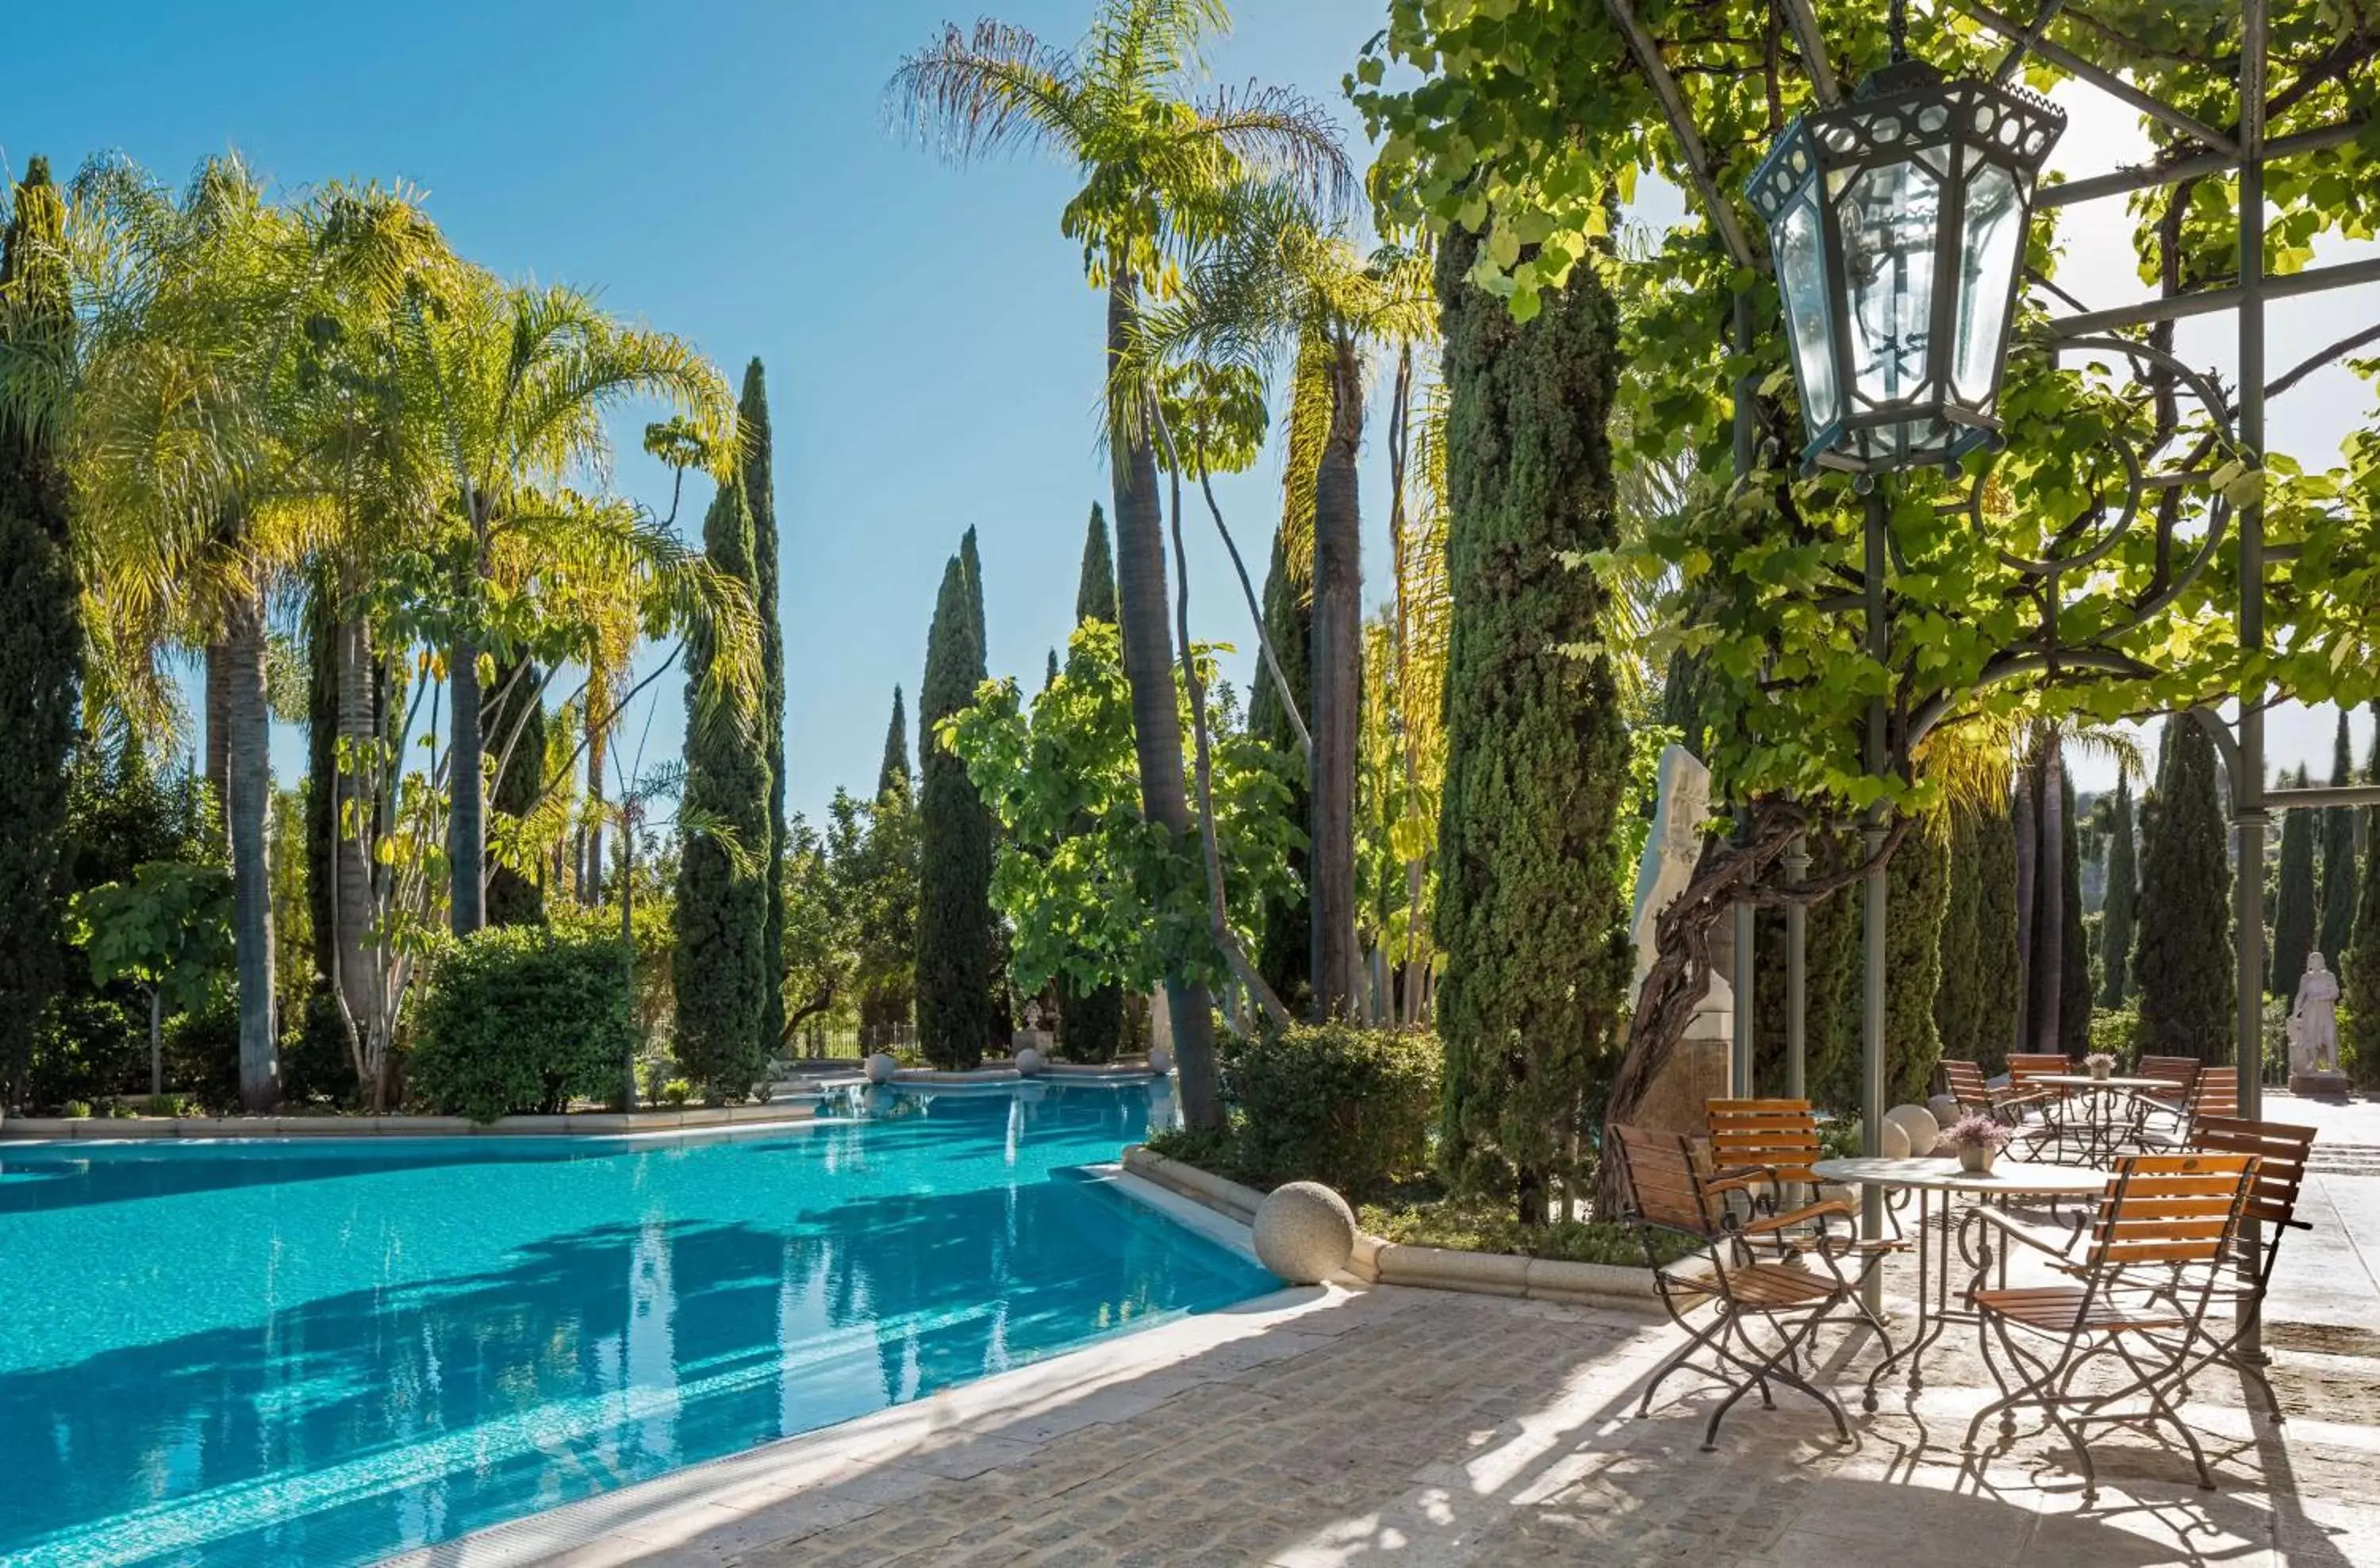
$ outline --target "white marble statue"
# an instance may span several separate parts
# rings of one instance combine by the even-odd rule
[[[2337,976],[2326,968],[2323,954],[2309,953],[2305,971],[2300,983],[2287,1027],[2289,1049],[2289,1064],[2291,1074],[2330,1074],[2338,1072],[2338,1033],[2335,1009],[2341,991]]]
[[[1709,815],[1710,773],[1705,765],[1682,746],[1666,746],[1658,761],[1658,788],[1655,817],[1640,859],[1630,930],[1636,958],[1628,1000],[1633,1005],[1656,959],[1658,918],[1689,884],[1702,851],[1704,825]],[[1714,972],[1704,1010],[1732,1006],[1731,990],[1725,978]]]

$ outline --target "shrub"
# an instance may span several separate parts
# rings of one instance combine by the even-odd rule
[[[447,947],[436,964],[419,1013],[416,1043],[407,1060],[408,1083],[419,1099],[440,1110],[485,1122],[513,1112],[560,1112],[576,1097],[611,1099],[617,1094],[636,1033],[631,1019],[624,948],[615,938],[563,927],[518,926],[486,929]]]
[[[62,1116],[70,1119],[86,1119],[91,1117],[92,1110],[89,1102],[77,1100],[70,1100],[64,1102],[60,1108]]]
[[[668,1079],[662,1088],[661,1098],[665,1104],[672,1108],[683,1108],[690,1102],[694,1094],[694,1088],[690,1080],[682,1077]]]
[[[1427,1164],[1430,1129],[1437,1117],[1442,1051],[1435,1036],[1420,1031],[1373,1030],[1335,1023],[1299,1027],[1232,1044],[1226,1054],[1225,1090],[1241,1113],[1236,1160],[1245,1169],[1273,1183],[1311,1178],[1354,1198],[1386,1180]]]

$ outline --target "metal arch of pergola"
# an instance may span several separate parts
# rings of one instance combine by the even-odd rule
[[[2269,0],[2242,0],[2239,131],[2226,132],[2058,45],[2046,35],[2066,0],[2043,0],[2030,23],[2018,20],[1978,0],[1947,2],[2010,43],[1994,75],[2005,81],[2029,55],[2125,103],[2202,150],[2182,157],[2040,188],[2035,207],[2065,207],[2216,175],[2237,173],[2237,283],[2104,310],[2082,310],[2051,320],[2052,345],[2061,353],[2085,347],[2155,356],[2145,345],[2102,336],[2119,329],[2227,311],[2237,314],[2239,392],[2232,431],[2238,451],[2260,467],[2266,452],[2265,307],[2268,302],[2380,281],[2380,257],[2267,277],[2265,267],[2265,172],[2268,163],[2352,142],[2365,128],[2358,119],[2267,140],[2265,133]],[[2264,685],[2252,681],[2236,692],[2236,720],[2202,708],[2194,713],[2215,737],[2229,773],[2237,957],[2237,1033],[2240,1115],[2260,1117],[2265,962],[2263,872],[2270,807],[2380,805],[2380,784],[2266,789]],[[1768,266],[1717,184],[1712,159],[1676,80],[1630,0],[1603,0],[1663,108],[1700,203],[1736,264],[1765,273]],[[1869,1154],[1877,1151],[1884,1089],[1886,872],[1871,868],[1864,884],[1863,1112]],[[2236,624],[2243,654],[2265,649],[2265,565],[2294,553],[2265,544],[2261,502],[2250,501],[2235,517],[2240,593]],[[1753,905],[1735,907],[1733,1088],[1740,1095],[1752,1091],[1755,955]],[[1786,1045],[1789,1094],[1804,1092],[1806,911],[1787,905]],[[1890,645],[1884,587],[1890,562],[1880,501],[1868,506],[1864,601],[1868,650],[1881,660]],[[1821,105],[1841,99],[1810,0],[1780,0]],[[1739,474],[1755,466],[1754,395],[1748,381],[1735,389],[1734,460]],[[1883,699],[1876,699],[1868,716],[1870,766],[1882,771]],[[1738,294],[1732,328],[1740,348],[1751,346],[1755,331],[1748,294]],[[1882,1193],[1864,1189],[1863,1228],[1871,1237],[1882,1233]],[[1783,867],[1793,881],[1807,874],[1807,857],[1797,844]],[[2200,391],[2218,426],[2227,421],[2223,399]],[[2258,1354],[2257,1325],[2250,1323],[2241,1349]],[[2155,355],[2168,373],[2190,374],[2168,356]],[[2210,553],[2223,524],[2218,515],[2210,529]],[[1871,1306],[1880,1283],[1870,1277]]]

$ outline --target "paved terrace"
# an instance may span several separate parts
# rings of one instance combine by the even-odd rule
[[[1712,1455],[1698,1451],[1702,1422],[1717,1394],[1675,1378],[1648,1419],[1633,1417],[1644,1377],[1678,1341],[1667,1323],[1595,1310],[1393,1287],[1292,1291],[1019,1370],[847,1425],[682,1472],[404,1559],[410,1568],[482,1568],[495,1564],[800,1564],[804,1568],[1030,1562],[1079,1568],[1647,1562],[1840,1568],[1924,1562],[2099,1564],[2380,1564],[2380,1171],[2374,1171],[2380,1105],[2321,1111],[2280,1101],[2268,1113],[2320,1123],[2335,1151],[2301,1211],[2317,1227],[2289,1241],[2266,1335],[2288,1425],[2251,1422],[2235,1379],[2208,1380],[2187,1409],[2216,1470],[2219,1490],[2200,1492],[2183,1453],[2122,1430],[2097,1429],[2100,1497],[2088,1510],[2061,1441],[2025,1434],[1979,1465],[1958,1450],[1967,1417],[1989,1397],[1970,1327],[1951,1326],[1915,1400],[1896,1386],[1876,1416],[1859,1415],[1855,1385],[1876,1354],[1866,1335],[1837,1330],[1822,1343],[1859,1440],[1841,1449],[1825,1416],[1784,1390],[1774,1412],[1739,1404]]]

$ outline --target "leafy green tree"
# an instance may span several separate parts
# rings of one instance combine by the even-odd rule
[[[1580,627],[1601,625],[1609,590],[1589,561],[1617,538],[1607,422],[1616,381],[1613,309],[1597,276],[1582,270],[1535,321],[1518,324],[1499,298],[1467,283],[1476,243],[1459,230],[1445,237],[1439,261],[1448,416],[1449,569],[1452,611],[1437,934],[1447,959],[1438,1024],[1446,1047],[1444,1163],[1463,1184],[1511,1196],[1522,1222],[1544,1222],[1554,1180],[1563,1174],[1594,1076],[1611,1060],[1630,965],[1617,847],[1631,753],[1609,658],[1599,650],[1568,652]]]
[[[1315,198],[1344,190],[1352,183],[1328,110],[1287,90],[1261,88],[1196,96],[1203,45],[1227,20],[1220,0],[1159,5],[1141,0],[1100,0],[1088,33],[1074,50],[1050,47],[1024,28],[985,18],[969,32],[954,26],[902,63],[887,91],[914,131],[966,162],[1029,144],[1048,148],[1077,164],[1084,182],[1060,220],[1063,233],[1081,241],[1089,281],[1105,290],[1110,383],[1104,402],[1113,482],[1119,608],[1132,691],[1143,814],[1178,843],[1193,830],[1175,710],[1175,653],[1167,603],[1164,537],[1153,435],[1139,385],[1115,383],[1112,372],[1130,352],[1144,301],[1172,287],[1182,257],[1210,237],[1219,193],[1243,176],[1281,176]],[[1184,973],[1166,979],[1186,1124],[1195,1128],[1220,1126],[1210,998],[1204,983]]]
[[[2143,822],[2139,921],[2131,965],[2144,1048],[2157,1053],[2192,1055],[2212,1064],[2227,1063],[2234,1054],[2235,957],[2227,890],[2229,878],[2213,743],[2194,718],[2174,714],[2163,725],[2155,791]]]
[[[2267,983],[2268,993],[2285,999],[2293,997],[2316,937],[2317,904],[2315,867],[2316,830],[2322,815],[2316,808],[2298,808],[2283,812]],[[2283,784],[2302,787],[2308,781],[2302,768],[2294,781],[2284,775]]]
[[[772,770],[752,729],[721,723],[709,699],[714,646],[710,636],[697,635],[688,652],[686,764],[681,815],[683,836],[674,917],[676,942],[673,971],[676,1010],[676,1052],[681,1067],[714,1101],[743,1097],[763,1064],[760,1027],[767,994],[779,981],[766,966],[763,943],[767,905],[765,861]],[[705,553],[715,571],[750,589],[755,577],[751,518],[740,472],[732,469],[722,478],[704,525]]]
[[[0,1090],[21,1090],[31,1058],[34,1025],[63,982],[68,762],[79,727],[83,633],[71,547],[68,478],[61,444],[30,407],[0,395],[0,582],[6,585],[6,614],[0,615],[0,819],[6,825],[0,836]],[[66,246],[66,211],[44,158],[33,157],[15,188],[0,246],[0,387],[42,374],[72,351],[74,326]]]
[[[889,1046],[896,1028],[910,1022],[916,971],[919,870],[916,816],[905,765],[895,779],[870,802],[838,789],[830,808],[826,844],[837,923],[847,934],[851,955],[851,981],[864,1048]]]
[[[165,860],[140,865],[129,882],[110,882],[76,894],[71,914],[77,940],[87,951],[94,981],[102,986],[126,980],[138,988],[148,1003],[152,1094],[164,1093],[163,1024],[166,1013],[194,1013],[205,1007],[225,984],[233,954],[229,874],[216,866]]]
[[[969,706],[987,674],[977,629],[979,608],[964,555],[953,555],[946,568],[931,625],[919,706],[922,777],[918,808],[919,871],[916,996],[919,1049],[938,1067],[964,1070],[978,1065],[991,1034],[995,967],[993,919],[990,895],[994,847],[990,816],[962,760],[939,740],[941,723]]]
[[[2322,877],[2319,949],[2336,967],[2351,942],[2358,887],[2357,868],[2359,810],[2351,806],[2325,808],[2321,871]],[[2339,714],[2330,783],[2342,787],[2352,782],[2353,771],[2347,715],[2343,709]]]
[[[789,1054],[805,1027],[846,1004],[853,973],[854,943],[834,888],[834,874],[824,838],[798,811],[788,821],[783,896],[784,911],[784,979],[781,991],[785,1019],[780,1037],[767,1046],[771,1054]]]
[[[2119,1009],[2126,1001],[2135,926],[2138,874],[2133,806],[2128,772],[2120,772],[2109,819],[2109,844],[2107,858],[2107,881],[2102,910],[2099,1006]]]
[[[755,356],[747,368],[737,413],[743,449],[743,480],[753,519],[755,563],[755,608],[760,638],[761,689],[759,722],[761,745],[771,769],[767,849],[768,908],[763,935],[763,965],[774,976],[787,971],[786,906],[788,833],[785,818],[784,714],[786,699],[779,580],[780,545],[773,489],[772,445],[762,362]],[[776,1052],[788,1030],[784,986],[772,986],[764,1006],[760,1031],[763,1051]]]
[[[1116,625],[1118,618],[1115,570],[1107,525],[1102,508],[1095,501],[1091,508],[1080,573],[1075,620],[1097,619]]]
[[[1010,966],[1016,991],[1029,995],[1056,978],[1079,996],[1148,990],[1168,975],[1189,972],[1212,981],[1228,972],[1210,929],[1206,875],[1202,862],[1139,814],[1131,689],[1123,675],[1121,635],[1110,623],[1087,618],[1075,628],[1059,679],[1026,706],[1014,679],[988,685],[944,731],[1004,830],[991,883],[992,900],[1014,930]],[[1287,849],[1300,835],[1284,811],[1278,758],[1243,726],[1213,675],[1211,650],[1195,648],[1208,700],[1217,828],[1229,930],[1244,934],[1286,877]],[[1083,1032],[1059,1045],[1076,1060],[1113,1053],[1112,1035]]]

